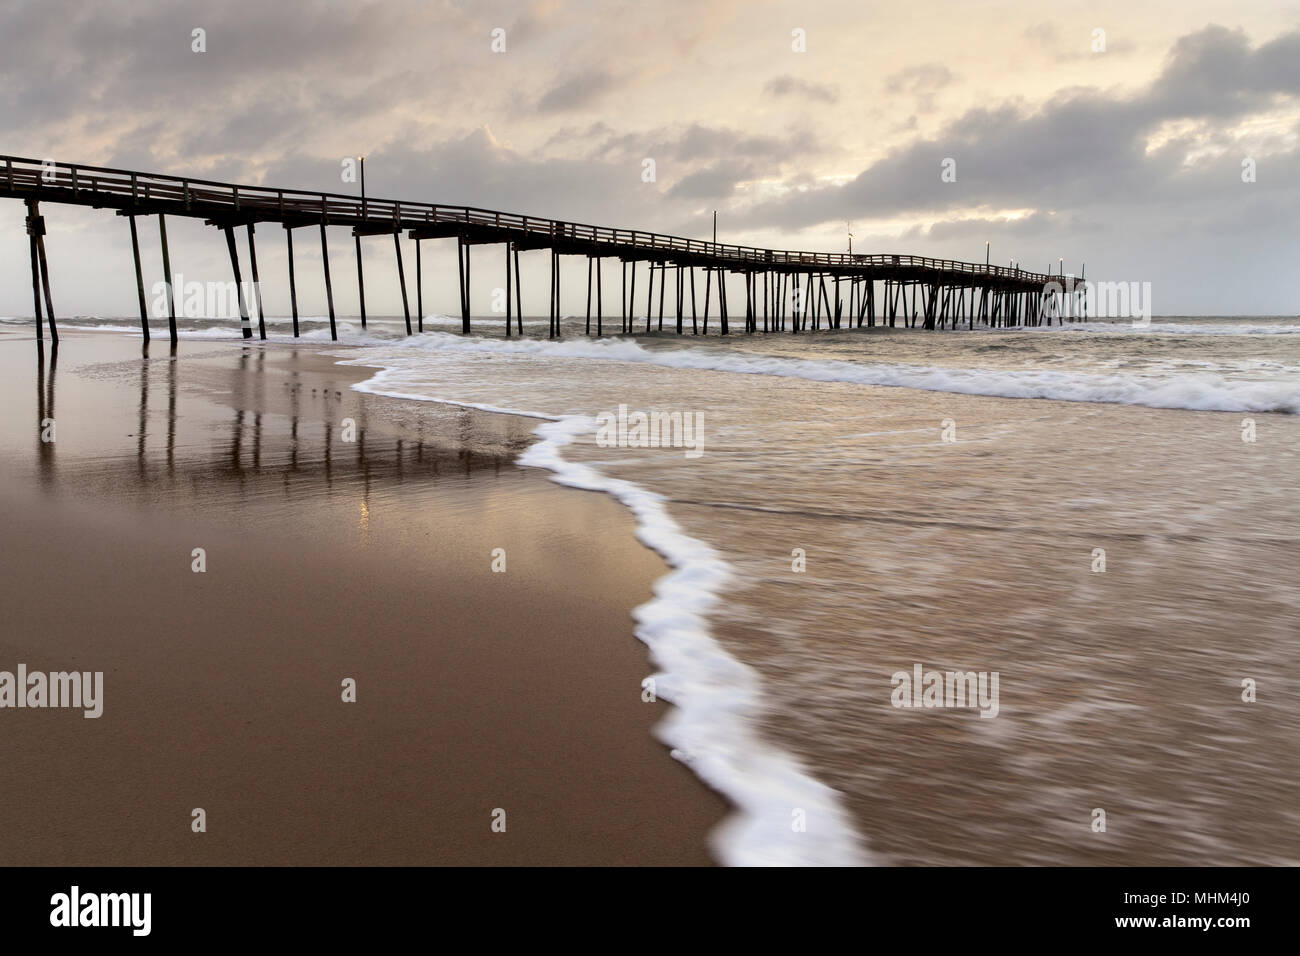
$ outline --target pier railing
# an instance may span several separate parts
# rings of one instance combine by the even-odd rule
[[[651,255],[703,257],[740,266],[846,269],[916,268],[1026,284],[1050,282],[1060,277],[1008,267],[914,255],[829,253],[780,250],[699,240],[640,230],[605,227],[468,206],[394,200],[336,193],[274,188],[4,155],[0,181],[8,192],[57,189],[70,191],[72,202],[121,206],[169,205],[172,210],[205,215],[221,212],[253,219],[283,220],[287,217],[319,217],[321,222],[373,226],[392,225],[394,231],[429,225],[455,224],[509,231],[554,244],[568,241],[634,249]]]

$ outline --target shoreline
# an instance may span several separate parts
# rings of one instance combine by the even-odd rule
[[[173,363],[161,347],[143,361],[135,342],[73,332],[63,344],[55,377],[59,433],[54,448],[33,448],[26,413],[0,434],[10,453],[1,505],[12,537],[3,568],[14,623],[4,656],[37,667],[105,671],[105,715],[94,722],[52,711],[11,730],[0,752],[11,774],[0,790],[0,852],[7,863],[122,864],[709,864],[706,836],[727,812],[724,801],[667,753],[650,732],[665,710],[639,697],[649,667],[627,623],[667,568],[637,542],[630,518],[617,502],[561,487],[514,461],[533,442],[515,418],[461,409],[429,410],[351,390],[370,373],[336,364],[318,342],[284,351],[188,343]],[[39,412],[31,340],[0,335],[13,403]],[[355,447],[328,444],[334,424],[353,416],[361,435]],[[510,556],[506,575],[489,572],[490,545],[500,539]],[[188,543],[208,541],[206,574],[191,573]],[[357,704],[340,702],[338,677],[355,673]],[[191,833],[190,811],[206,808],[208,832]],[[490,830],[494,808],[507,809],[507,833]],[[40,595],[65,592],[54,621]],[[139,408],[121,403],[123,389],[140,392]],[[434,636],[413,617],[422,612],[434,619]],[[110,361],[82,361],[91,353],[112,352]]]
[[[655,675],[657,694],[676,706],[655,728],[655,733],[700,779],[735,805],[735,812],[710,834],[715,855],[727,865],[802,865],[863,866],[873,860],[835,791],[815,778],[794,754],[759,736],[753,727],[763,687],[759,673],[724,648],[712,634],[705,615],[721,598],[732,573],[724,559],[707,543],[689,536],[669,514],[660,495],[629,480],[610,477],[587,463],[566,461],[561,452],[579,433],[594,430],[594,422],[583,415],[553,415],[386,390],[382,379],[398,369],[359,358],[341,364],[382,370],[353,389],[402,400],[447,405],[542,420],[532,433],[540,439],[521,453],[519,464],[547,469],[557,484],[607,494],[636,517],[636,539],[667,562],[672,571],[655,580],[655,598],[633,609],[637,637],[648,647],[652,662],[665,673]],[[791,813],[816,821],[815,828],[799,830],[791,827]]]

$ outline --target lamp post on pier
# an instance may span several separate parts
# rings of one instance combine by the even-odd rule
[[[362,218],[366,217],[365,177],[364,169],[365,156],[363,155],[358,157],[360,169],[360,181],[362,208]]]

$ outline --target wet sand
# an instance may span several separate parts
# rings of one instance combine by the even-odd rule
[[[542,472],[513,464],[536,421],[360,395],[348,387],[369,374],[302,347],[182,342],[175,361],[160,342],[142,359],[138,342],[108,334],[66,334],[55,368],[37,366],[34,343],[15,335],[0,336],[0,368],[9,415],[0,417],[3,625],[0,631],[0,669],[104,671],[104,716],[91,720],[72,710],[0,709],[0,861],[6,864],[708,864],[707,835],[726,807],[652,737],[666,704],[642,702],[640,682],[651,673],[644,648],[633,636],[629,610],[647,599],[664,563],[636,542],[631,517],[609,497],[558,487]],[[506,573],[491,571],[493,548],[506,551]],[[356,703],[341,701],[344,678],[356,680]],[[39,421],[56,424],[56,441],[40,442]],[[192,571],[192,550],[206,549],[206,572]],[[193,809],[206,811],[206,833],[191,830]],[[346,418],[356,421],[357,441],[342,441]],[[496,809],[505,810],[506,832],[491,830]]]

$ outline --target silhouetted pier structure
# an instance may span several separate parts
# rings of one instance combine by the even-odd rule
[[[482,245],[505,245],[505,335],[523,334],[519,253],[547,249],[551,256],[549,336],[560,335],[560,257],[575,256],[588,259],[586,330],[594,334],[607,335],[602,296],[605,259],[620,262],[622,290],[616,335],[663,331],[668,288],[670,330],[683,335],[688,315],[691,334],[708,334],[711,311],[716,301],[718,333],[799,332],[879,325],[939,328],[1034,325],[1088,318],[1084,281],[1071,275],[911,255],[795,252],[728,244],[628,229],[616,229],[470,207],[245,185],[135,171],[2,156],[0,194],[26,201],[37,334],[41,338],[42,304],[55,345],[57,332],[44,247],[45,223],[38,206],[42,201],[113,209],[129,219],[143,337],[150,337],[136,217],[158,215],[171,342],[178,338],[166,216],[196,218],[223,231],[235,281],[243,337],[252,338],[252,312],[256,313],[259,338],[266,338],[254,231],[258,223],[278,223],[285,229],[293,334],[300,334],[292,230],[305,227],[319,228],[331,337],[338,338],[326,226],[349,226],[355,239],[361,324],[367,326],[361,237],[392,235],[407,332],[413,332],[401,239],[404,232],[415,244],[416,330],[423,332],[423,276],[421,244],[426,239],[456,240],[462,332],[471,333],[471,248]],[[248,303],[234,230],[243,227],[247,235],[254,301]],[[728,301],[727,273],[741,276],[744,288],[743,312]],[[646,263],[644,329],[637,313],[639,263]]]

